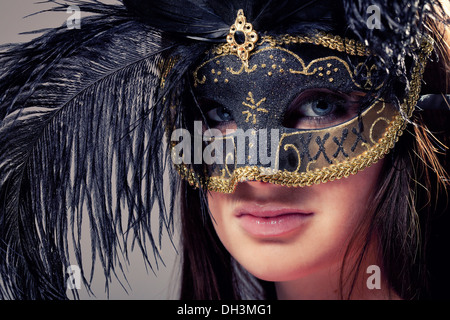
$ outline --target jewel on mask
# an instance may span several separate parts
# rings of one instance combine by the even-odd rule
[[[246,64],[251,51],[255,48],[255,44],[258,39],[258,35],[253,29],[253,25],[247,22],[242,9],[238,11],[237,17],[234,24],[230,27],[230,31],[227,37],[227,41],[230,47],[230,52],[237,54],[240,59]]]

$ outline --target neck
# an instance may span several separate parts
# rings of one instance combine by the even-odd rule
[[[367,253],[363,257],[359,270],[356,275],[352,272],[357,264],[356,258],[350,259],[345,263],[341,286],[341,261],[335,264],[290,281],[276,282],[275,285],[278,299],[283,300],[336,300],[340,299],[369,300],[382,300],[401,299],[392,289],[383,273],[382,265],[374,252],[373,248],[369,248]]]

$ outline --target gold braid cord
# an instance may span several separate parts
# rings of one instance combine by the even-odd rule
[[[257,45],[260,46],[267,42],[271,46],[295,44],[310,44],[317,45],[351,55],[358,56],[366,56],[370,55],[370,52],[364,44],[353,39],[343,38],[337,35],[327,34],[323,32],[319,32],[312,36],[300,36],[284,35],[277,38],[270,36],[263,36]],[[213,53],[218,55],[233,52],[228,43],[216,46],[212,50]]]
[[[316,170],[298,173],[287,171],[278,171],[268,175],[266,169],[255,166],[248,166],[235,169],[231,178],[224,178],[216,176],[209,177],[203,186],[196,174],[190,169],[184,165],[178,165],[177,168],[181,176],[189,182],[193,187],[206,187],[213,192],[232,193],[239,182],[248,181],[260,181],[292,187],[303,187],[335,180],[354,174],[375,163],[389,153],[402,134],[407,122],[406,118],[411,116],[420,94],[421,82],[427,59],[433,48],[433,41],[427,37],[422,43],[418,61],[412,70],[411,83],[411,90],[401,106],[401,112],[404,116],[399,113],[390,124],[381,139],[368,150],[353,159]],[[323,36],[319,39],[315,38],[285,36],[278,40],[271,38],[265,38],[261,41],[275,41],[283,43],[289,42],[296,43],[313,43],[341,51],[352,50],[347,54],[367,55],[368,50],[356,45],[356,42],[345,41],[336,36]]]

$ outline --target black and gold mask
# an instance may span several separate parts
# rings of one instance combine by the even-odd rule
[[[389,152],[401,134],[417,102],[425,61],[433,46],[426,40],[422,45],[421,61],[411,66],[411,87],[399,110],[377,93],[385,84],[380,80],[384,77],[370,61],[370,54],[365,46],[355,41],[322,33],[311,36],[258,37],[241,10],[227,38],[227,43],[216,47],[207,53],[204,59],[192,73],[195,99],[202,114],[196,118],[203,123],[194,130],[194,134],[202,134],[202,140],[207,142],[201,154],[207,178],[206,183],[208,189],[221,192],[232,192],[238,182],[249,180],[263,181],[288,186],[305,186],[334,180],[354,174],[376,162]],[[177,169],[195,186],[199,184],[194,171],[182,160]],[[173,155],[186,160],[180,147],[173,143]]]

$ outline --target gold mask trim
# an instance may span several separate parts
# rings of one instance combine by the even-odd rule
[[[341,52],[354,56],[370,56],[370,50],[360,42],[353,39],[343,38],[337,35],[328,34],[324,32],[318,32],[314,35],[310,36],[300,36],[284,35],[279,37],[267,36],[262,37],[261,41],[256,46],[260,46],[266,43],[273,47],[281,45],[298,44],[311,44],[320,46]],[[218,55],[226,53],[233,53],[228,42],[217,46],[212,49],[212,52]]]

